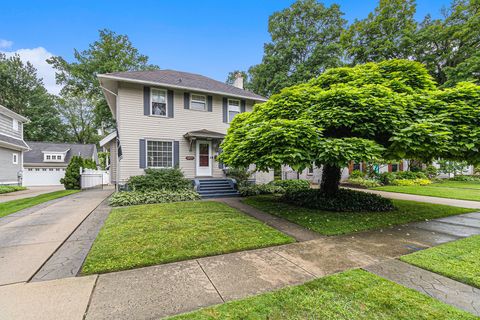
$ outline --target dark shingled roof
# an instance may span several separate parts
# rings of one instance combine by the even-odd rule
[[[0,142],[3,142],[22,149],[28,149],[28,147],[26,143],[22,140],[0,134]]]
[[[40,142],[36,142],[26,141],[31,150],[24,152],[24,163],[34,164],[37,163],[43,163],[44,157],[43,151],[59,152],[63,152],[69,150],[66,155],[64,165],[68,164],[71,158],[75,155],[79,155],[85,158],[91,159],[95,153],[96,147],[94,144],[76,144],[62,143]],[[63,163],[59,163],[60,165]]]
[[[141,81],[153,82],[167,86],[171,85],[174,86],[191,89],[199,91],[213,92],[261,101],[267,100],[266,98],[251,92],[224,83],[201,75],[173,70],[155,70],[151,71],[141,71],[119,72],[109,73],[102,76],[110,76]]]

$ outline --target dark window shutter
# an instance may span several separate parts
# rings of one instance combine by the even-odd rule
[[[213,97],[211,96],[207,96],[207,108],[208,112],[212,112],[213,108]]]
[[[173,118],[174,116],[174,93],[172,90],[168,90],[167,93],[167,98],[168,112],[168,116],[169,118]]]
[[[224,123],[228,123],[228,100],[227,98],[223,98],[223,121]]]
[[[241,100],[240,111],[242,113],[246,111],[246,102],[245,100]]]
[[[144,115],[150,115],[150,87],[146,87],[145,85],[144,90]]]
[[[179,141],[174,141],[173,149],[174,151],[173,159],[174,161],[174,167],[179,167],[179,162],[180,158],[179,153],[180,155],[179,145]]]
[[[145,139],[140,139],[139,142],[139,167],[143,169],[146,168],[146,143]]]
[[[190,105],[190,93],[186,92],[184,94],[184,109],[189,109]]]

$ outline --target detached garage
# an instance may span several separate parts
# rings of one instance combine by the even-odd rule
[[[31,147],[29,151],[24,152],[24,164],[22,180],[22,185],[27,186],[38,186],[61,185],[60,180],[64,177],[66,169],[72,157],[76,155],[85,158],[91,159],[98,163],[97,150],[95,144],[79,144],[57,143],[33,142],[27,141],[28,146]]]

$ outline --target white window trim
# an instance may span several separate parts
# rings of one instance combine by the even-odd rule
[[[231,123],[230,116],[229,117],[230,111],[238,112],[239,113],[237,114],[241,113],[241,100],[237,99],[228,99],[227,102],[227,122],[230,123]],[[230,101],[238,101],[238,106],[234,105],[230,105]],[[232,110],[230,109],[231,107],[236,108],[238,108],[238,111],[236,110]]]
[[[150,116],[164,118],[168,118],[169,114],[168,113],[168,92],[166,89],[152,88],[154,87],[150,88],[150,97],[149,110]],[[156,115],[152,113],[153,92],[153,91],[161,91],[165,93],[165,101],[166,111],[166,115]]]
[[[190,110],[195,111],[198,111],[203,112],[208,111],[208,100],[207,96],[202,94],[190,93],[189,111]],[[200,96],[204,97],[205,99],[204,101],[196,100],[195,100],[196,102],[200,102],[205,104],[205,106],[204,110],[192,109],[192,102],[194,101],[193,97],[193,95]]]
[[[162,139],[145,139],[145,166],[146,168],[157,169],[174,168],[174,140]],[[148,143],[149,141],[164,142],[168,142],[172,144],[172,158],[171,156],[172,162],[170,167],[160,167],[148,166]]]
[[[14,131],[18,132],[20,128],[19,123],[20,122],[16,119],[12,119],[12,127]]]
[[[18,164],[18,162],[19,154],[17,153],[12,153],[12,163],[14,164]]]

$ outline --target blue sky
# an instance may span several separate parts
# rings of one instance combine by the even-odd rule
[[[0,51],[13,53],[17,52],[26,60],[30,60],[38,69],[49,91],[56,93],[58,89],[54,83],[52,70],[44,62],[45,58],[54,55],[59,55],[71,61],[74,49],[84,49],[97,38],[97,29],[107,28],[119,33],[128,35],[135,46],[144,54],[150,56],[150,62],[165,68],[199,73],[219,80],[224,81],[228,72],[237,69],[245,69],[261,61],[263,53],[263,44],[269,41],[268,26],[268,17],[274,12],[289,6],[293,0],[191,1],[110,1],[104,0],[86,1],[24,1],[4,1],[1,6],[3,15],[0,24]],[[345,18],[349,21],[366,17],[376,6],[377,0],[329,0],[323,2],[328,5],[338,3],[345,14]],[[417,0],[417,19],[421,20],[428,13],[439,18],[441,7],[449,6],[450,0]]]

